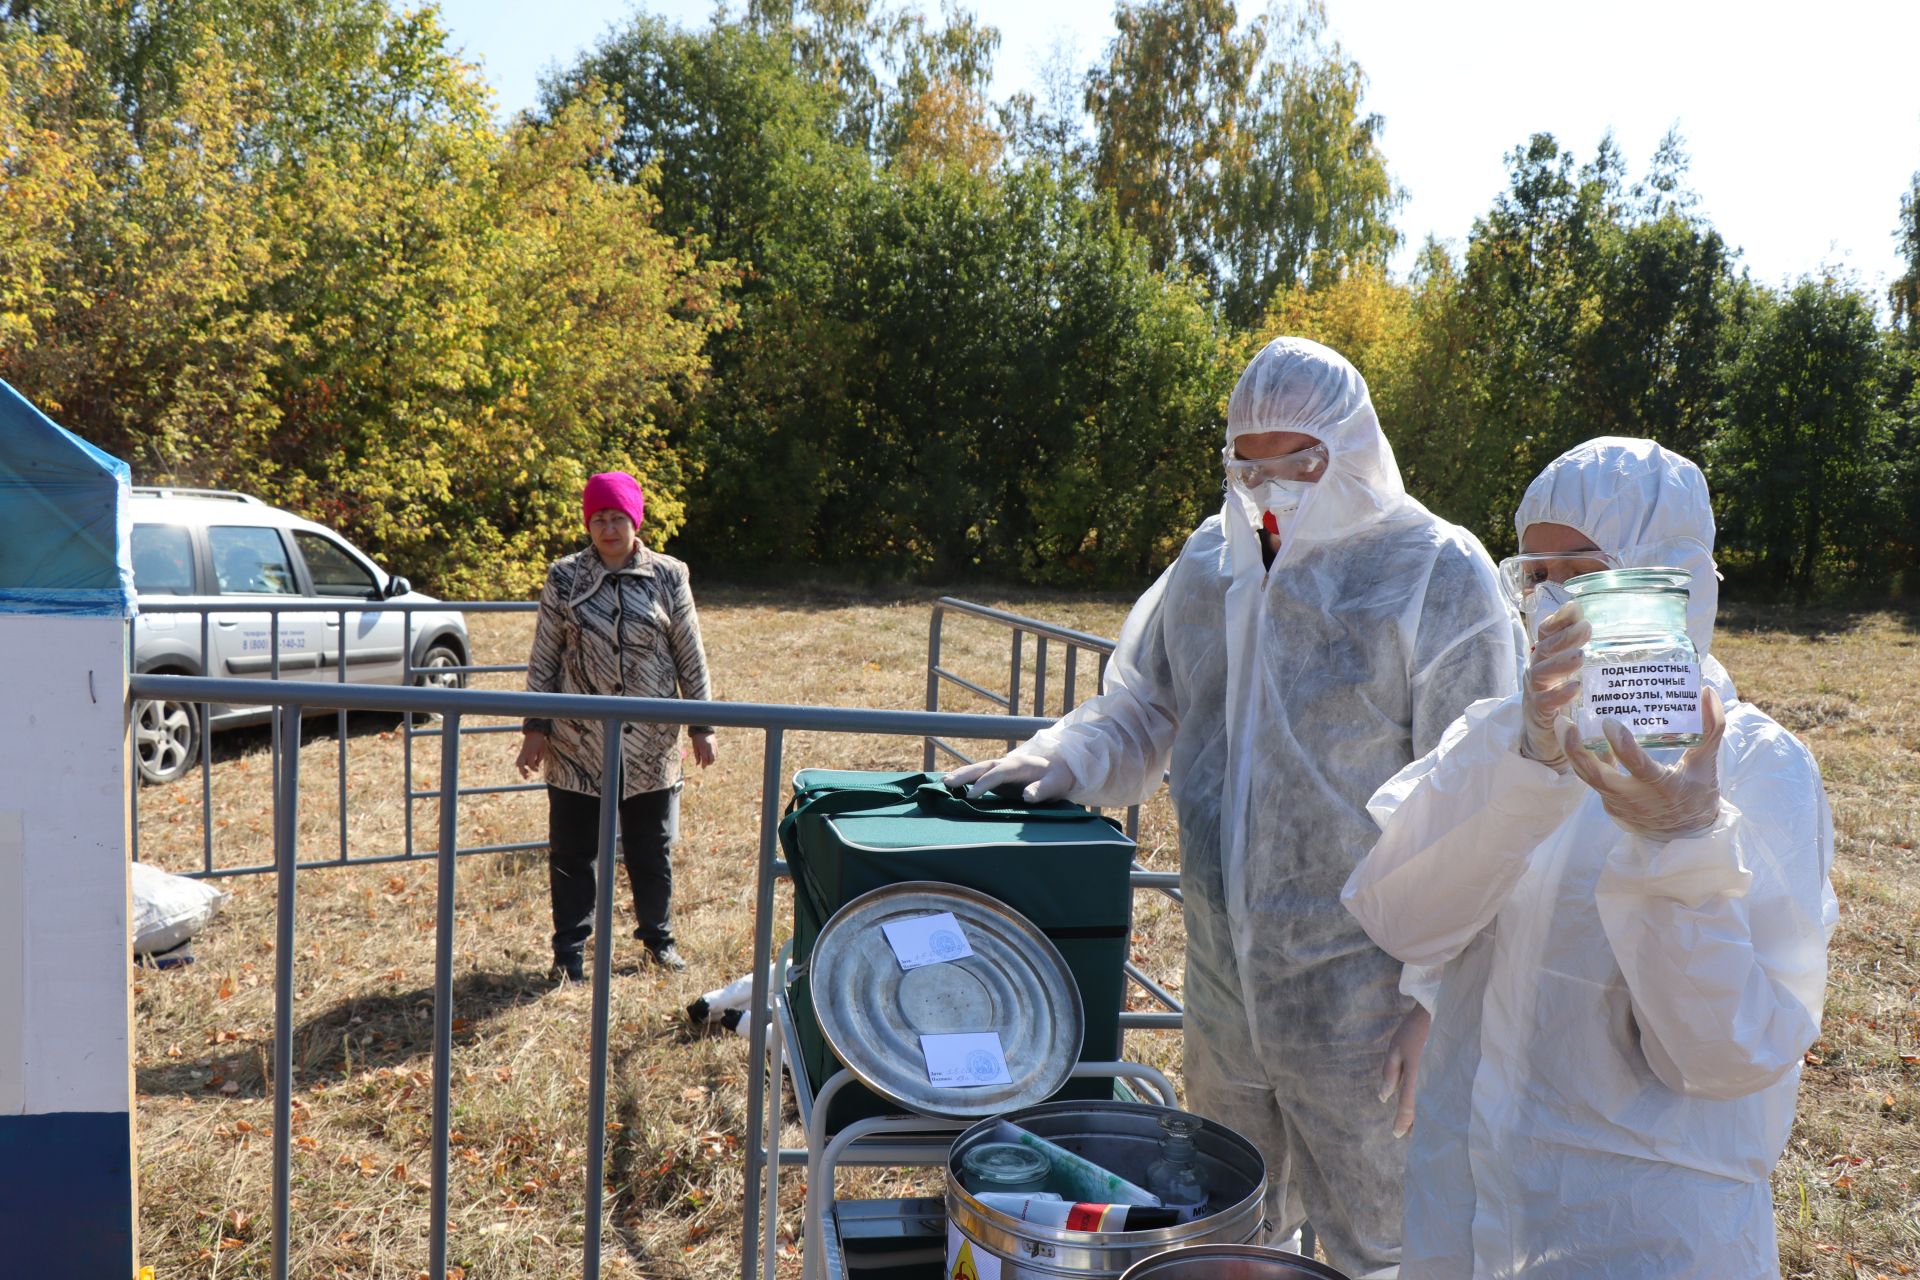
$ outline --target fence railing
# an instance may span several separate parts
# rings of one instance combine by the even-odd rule
[[[209,631],[215,617],[267,615],[266,675],[279,681],[286,659],[332,660],[333,679],[300,682],[316,688],[365,688],[350,680],[349,619],[357,615],[397,614],[403,618],[399,685],[412,686],[417,678],[434,681],[452,678],[463,685],[473,675],[524,673],[526,663],[474,664],[470,637],[466,663],[417,665],[415,618],[421,614],[484,614],[531,613],[539,609],[536,601],[418,602],[342,600],[338,605],[249,599],[209,603],[173,604],[142,600],[140,614],[198,618],[197,663],[203,676],[213,672],[215,663]],[[413,714],[402,715],[403,841],[399,852],[351,854],[348,837],[348,708],[332,698],[317,705],[336,712],[337,855],[300,864],[304,867],[371,864],[425,860],[436,855],[416,848],[414,806],[438,796],[438,791],[414,788],[414,741],[442,737],[452,726],[416,727]],[[246,696],[233,703],[197,702],[202,852],[200,869],[182,873],[204,878],[271,873],[274,865],[216,866],[210,719],[215,705],[256,707],[265,704],[259,680],[243,679]],[[332,655],[293,649],[284,643],[282,619],[290,615],[334,617],[337,641]],[[542,849],[544,840],[460,846],[459,855]],[[542,782],[466,787],[461,796],[542,791]],[[132,857],[139,861],[141,787],[137,769],[132,780]],[[471,734],[518,732],[519,725],[463,725],[456,732]],[[274,760],[278,761],[281,727],[278,717],[270,718]],[[136,735],[143,731],[136,716]]]
[[[1098,681],[1114,645],[1110,640],[964,601],[943,598],[935,608],[929,640],[927,711],[901,711],[561,695],[464,688],[414,687],[413,613],[527,612],[538,606],[520,602],[314,605],[309,602],[250,606],[244,611],[270,614],[269,680],[150,675],[132,677],[131,696],[200,706],[204,875],[277,874],[275,966],[273,1277],[288,1274],[293,937],[299,869],[433,859],[437,864],[434,1003],[431,1276],[445,1277],[453,949],[456,891],[455,858],[469,854],[545,847],[545,840],[463,847],[458,842],[460,802],[469,796],[539,790],[543,784],[462,786],[461,746],[469,735],[515,731],[528,715],[599,721],[607,742],[601,796],[618,795],[619,736],[623,723],[698,724],[765,731],[756,893],[747,1134],[760,1134],[781,1082],[765,1075],[775,883],[789,872],[778,853],[777,828],[784,788],[784,735],[792,730],[920,737],[929,769],[938,750],[967,761],[954,741],[1019,741],[1049,724],[1049,646],[1064,648],[1058,711],[1076,706],[1081,652],[1094,654]],[[273,862],[221,868],[214,861],[208,712],[215,706],[269,706],[272,728]],[[346,716],[349,711],[399,713],[404,729],[405,850],[398,853],[356,854],[347,846]],[[338,852],[325,858],[309,858],[297,841],[302,716],[319,708],[341,716],[336,774],[340,819]],[[608,984],[612,948],[599,947],[594,955],[584,1275],[599,1276],[605,1167]],[[943,616],[949,612],[987,620],[1012,632],[1007,692],[1004,697],[940,665]],[[385,610],[408,615],[401,686],[348,682],[344,647],[347,615]],[[279,618],[294,613],[338,615],[342,625],[335,680],[282,681]],[[762,1191],[769,1162],[806,1155],[748,1142],[741,1275],[753,1275],[761,1242]],[[1165,1012],[1122,1011],[1121,1024],[1126,1029],[1179,1029],[1183,1019],[1179,1000],[1129,961],[1126,974]],[[957,684],[1001,707],[995,715],[941,711],[938,702],[941,682]],[[440,740],[438,785],[414,788],[412,743],[417,737]],[[611,887],[617,807],[602,801],[597,884]],[[209,618],[235,608],[201,604],[144,606],[142,611],[199,615],[203,671],[207,667]],[[415,848],[412,807],[429,799],[438,803],[437,841],[429,851]],[[1135,864],[1132,886],[1179,898],[1177,873],[1151,872]],[[522,672],[524,665],[484,665],[472,662],[433,669],[438,676]],[[596,932],[611,937],[612,894],[603,890],[596,901]],[[1034,678],[1023,696],[1023,636],[1036,636]],[[414,728],[419,712],[441,716],[438,728]],[[1138,807],[1128,812],[1128,834],[1138,832]],[[1036,715],[1019,714],[1029,696]]]
[[[433,1024],[430,1270],[433,1280],[447,1276],[447,1218],[456,878],[455,834],[460,798],[460,748],[464,718],[546,716],[599,722],[604,728],[595,930],[600,939],[612,937],[615,826],[621,727],[626,723],[697,724],[765,732],[756,888],[750,1063],[765,1062],[775,884],[789,869],[777,855],[785,734],[802,731],[964,739],[997,738],[1007,730],[1029,734],[1044,726],[1045,720],[967,714],[523,693],[507,691],[137,675],[129,682],[132,697],[209,704],[269,705],[278,731],[274,770],[273,870],[277,877],[273,1055],[273,1278],[289,1275],[293,1057],[293,972],[298,869],[316,864],[302,861],[296,835],[300,786],[299,717],[307,707],[442,715],[438,827]],[[605,1182],[609,991],[613,947],[594,948],[583,1273],[590,1280],[600,1276]],[[752,1276],[758,1259],[761,1185],[770,1153],[748,1142],[741,1275]],[[769,1083],[763,1070],[750,1070],[747,1134],[762,1132]]]
[[[1041,620],[951,597],[942,597],[934,606],[929,627],[926,710],[939,711],[942,683],[955,685],[1002,708],[1008,716],[1020,715],[1025,667],[1023,653],[1025,637],[1035,638],[1031,706],[1033,716],[1050,716],[1048,705],[1050,645],[1059,645],[1064,651],[1058,715],[1063,715],[1077,705],[1080,654],[1093,654],[1097,663],[1094,690],[1099,689],[1117,642]],[[1004,696],[962,676],[942,664],[946,614],[982,619],[1009,631],[1010,653]],[[1128,1014],[1125,1025],[1144,1028],[1173,1029],[1182,1026],[1183,1004],[1130,959],[1125,964],[1126,976],[1166,1012]],[[1135,863],[1133,886],[1159,891],[1176,902],[1182,902],[1178,873],[1152,872]],[[939,737],[929,735],[924,742],[923,769],[932,770],[940,751],[966,764],[973,759]],[[1129,838],[1139,838],[1140,805],[1125,809],[1124,827]],[[1010,749],[1018,740],[1008,739]]]
[[[1020,715],[1025,669],[1023,649],[1026,636],[1034,637],[1034,658],[1030,713],[1035,716],[1063,715],[1077,705],[1080,654],[1092,654],[1097,664],[1093,691],[1101,689],[1108,662],[1117,645],[1114,640],[953,597],[943,597],[934,604],[929,629],[926,710],[939,710],[942,682],[952,684],[1002,708],[1008,715]],[[942,664],[945,618],[948,613],[982,619],[1008,630],[1010,651],[1005,695],[963,677]],[[1058,712],[1049,712],[1050,646],[1058,644],[1063,649],[1063,667]],[[923,768],[931,770],[942,752],[966,764],[973,759],[938,737],[928,736],[923,753]],[[1139,805],[1127,807],[1123,824],[1130,839],[1139,835]],[[1171,883],[1172,895],[1178,901],[1178,891]],[[1007,740],[1008,748],[1018,745],[1017,740]]]
[[[1064,665],[1059,715],[1077,705],[1079,659],[1082,652],[1093,654],[1097,663],[1094,687],[1097,692],[1116,644],[1113,640],[1076,631],[1051,623],[951,597],[943,597],[933,605],[928,641],[926,710],[939,710],[942,682],[952,684],[1002,708],[1007,715],[1021,715],[1025,636],[1035,637],[1034,677],[1031,694],[1032,716],[1048,717],[1049,645],[1057,643],[1064,648]],[[1009,630],[1010,653],[1005,694],[997,693],[942,666],[945,619],[948,612],[985,619]],[[924,768],[932,770],[941,751],[967,764],[973,760],[939,737],[928,736],[923,753]],[[1129,811],[1130,821],[1137,824],[1137,807]],[[1008,739],[1007,746],[1017,746],[1017,740]]]

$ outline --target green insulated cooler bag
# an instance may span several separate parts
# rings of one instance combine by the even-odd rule
[[[882,885],[921,880],[953,883],[994,896],[1025,916],[1057,946],[1079,985],[1087,1026],[1080,1060],[1114,1061],[1121,1050],[1119,1018],[1125,992],[1124,965],[1129,953],[1132,897],[1129,876],[1136,847],[1115,822],[1077,805],[1058,801],[1032,805],[995,796],[971,801],[947,791],[938,774],[803,770],[794,778],[795,793],[779,831],[795,888],[793,961],[802,966],[826,921],[846,902]],[[839,1066],[819,1031],[804,975],[793,984],[791,1004],[799,1041],[798,1054],[816,1091]],[[829,1118],[829,1132],[857,1119],[900,1110],[862,1088],[842,1093]],[[1108,1097],[1113,1093],[1110,1078],[1070,1081],[1060,1097]]]

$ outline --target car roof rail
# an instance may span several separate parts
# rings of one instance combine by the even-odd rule
[[[137,486],[132,487],[132,494],[162,497],[185,497],[234,501],[256,505],[266,505],[262,500],[252,495],[230,490],[167,486]]]

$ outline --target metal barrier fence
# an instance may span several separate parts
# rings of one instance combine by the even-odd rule
[[[129,683],[133,698],[272,706],[279,744],[274,767],[273,871],[277,874],[273,1079],[273,1278],[289,1275],[294,928],[299,868],[335,862],[302,863],[296,841],[300,781],[298,725],[302,710],[309,707],[442,715],[438,827],[433,1027],[430,1276],[446,1280],[456,848],[461,728],[464,716],[561,717],[602,723],[606,769],[602,775],[595,930],[602,940],[612,936],[615,825],[621,725],[634,722],[764,730],[765,736],[757,871],[749,1062],[766,1061],[775,883],[790,871],[777,853],[785,734],[791,730],[917,737],[996,738],[1008,730],[1032,734],[1045,720],[964,714],[545,694],[502,691],[137,675]],[[610,991],[612,948],[601,945],[594,953],[583,1275],[594,1280],[601,1274]],[[760,1243],[761,1184],[768,1160],[788,1156],[748,1142],[741,1275],[753,1275]],[[769,1083],[764,1070],[750,1070],[747,1134],[762,1133]]]
[[[939,711],[942,682],[953,684],[1002,708],[1009,716],[1021,714],[1024,639],[1029,633],[1035,637],[1035,659],[1031,715],[1048,717],[1049,645],[1058,642],[1063,648],[1064,667],[1059,715],[1079,704],[1076,697],[1079,657],[1083,651],[1097,655],[1095,690],[1099,688],[1116,641],[952,597],[943,597],[933,606],[928,640],[926,710]],[[1005,695],[999,694],[942,666],[945,616],[949,612],[980,618],[1009,629],[1010,657]],[[932,770],[941,751],[967,764],[973,760],[939,737],[928,736],[923,750],[923,769]],[[1127,809],[1126,828],[1129,837],[1138,837],[1138,805]],[[1009,738],[1009,749],[1018,743]]]
[[[317,688],[365,688],[349,682],[348,618],[357,615],[397,614],[403,617],[400,685],[412,686],[416,679],[465,683],[471,675],[525,672],[526,663],[485,665],[466,663],[416,666],[414,619],[421,613],[498,614],[536,612],[538,602],[439,602],[354,601],[337,606],[251,600],[208,604],[170,604],[141,601],[141,615],[198,617],[198,671],[209,674],[215,667],[209,629],[216,616],[267,615],[269,636],[264,656],[268,679],[280,680],[285,658],[332,660],[337,676],[329,681],[302,682]],[[414,741],[453,732],[479,734],[518,732],[518,725],[416,727],[413,714],[402,715],[403,849],[397,853],[350,855],[347,828],[347,708],[334,699],[316,704],[337,713],[338,856],[301,863],[302,867],[357,865],[425,860],[436,855],[415,848],[414,805],[437,797],[437,791],[416,790],[413,784]],[[275,865],[215,866],[210,720],[215,702],[201,701],[198,705],[197,755],[201,779],[202,867],[182,874],[207,878],[275,872]],[[281,620],[289,615],[316,615],[336,618],[337,650],[330,656],[284,645]],[[458,855],[543,849],[545,840],[457,847]],[[461,796],[543,791],[541,782],[463,788]],[[137,769],[132,779],[132,858],[139,861],[139,812],[142,787]],[[235,705],[264,705],[258,680],[242,680],[248,695]],[[274,760],[278,761],[281,728],[278,716],[270,718]],[[136,737],[147,730],[137,709],[135,720]],[[134,652],[132,624],[128,650]]]
[[[1021,714],[1024,636],[1031,634],[1035,639],[1031,714],[1048,717],[1049,643],[1063,647],[1063,675],[1058,714],[1063,715],[1079,704],[1076,698],[1079,657],[1082,651],[1097,655],[1096,692],[1117,642],[1033,618],[952,597],[943,597],[935,604],[930,622],[927,663],[927,711],[938,711],[942,682],[951,683],[1003,708],[1010,717]],[[963,677],[943,665],[944,624],[947,613],[982,619],[1010,631],[1010,656],[1005,696]],[[1130,1026],[1176,1029],[1182,1025],[1183,1004],[1130,959],[1125,963],[1126,976],[1164,1010],[1165,1014],[1133,1014]],[[1178,903],[1183,901],[1177,873],[1152,872],[1135,863],[1133,881],[1136,888],[1153,888]],[[934,769],[937,750],[968,764],[972,759],[939,737],[927,736],[923,752],[923,769]],[[1141,808],[1135,804],[1125,810],[1124,828],[1129,837],[1138,840]]]
[[[287,1275],[292,1078],[292,975],[297,870],[434,858],[437,864],[434,1003],[431,1276],[446,1276],[455,858],[469,854],[544,847],[544,841],[460,847],[457,840],[459,801],[468,796],[539,790],[543,785],[461,786],[460,746],[470,733],[514,732],[530,715],[599,721],[608,737],[602,797],[618,793],[619,733],[624,722],[698,724],[765,730],[755,918],[742,1276],[754,1275],[762,1242],[763,1191],[770,1163],[806,1163],[814,1153],[761,1140],[770,1107],[778,1114],[780,1079],[767,1077],[774,887],[789,870],[777,853],[785,734],[789,729],[922,737],[927,768],[938,749],[966,761],[951,739],[1016,741],[1046,726],[1049,643],[1065,648],[1060,712],[1075,706],[1079,652],[1096,653],[1102,675],[1113,641],[948,597],[935,606],[929,641],[928,710],[917,712],[581,696],[414,686],[412,615],[423,611],[528,612],[537,604],[512,602],[314,606],[310,603],[249,606],[248,612],[271,614],[268,681],[136,674],[131,696],[200,706],[204,875],[277,874],[275,971],[273,1277]],[[213,863],[208,712],[215,705],[271,706],[274,858],[272,864],[222,868]],[[346,842],[346,714],[351,710],[400,713],[405,729],[406,850],[398,854],[352,855]],[[300,723],[308,709],[334,710],[341,717],[336,775],[340,815],[339,853],[325,859],[303,859],[295,837],[300,793]],[[612,948],[594,949],[584,1275],[599,1276],[604,1186],[608,1014]],[[1012,664],[1005,698],[940,666],[940,642],[945,612],[975,616],[1012,630]],[[346,617],[382,609],[408,615],[402,687],[346,681]],[[340,617],[339,675],[332,681],[281,681],[279,618],[288,613],[331,614]],[[1165,1012],[1122,1012],[1126,1029],[1179,1029],[1183,1020],[1180,1002],[1128,960],[1125,971]],[[941,681],[955,683],[1003,708],[997,715],[942,712],[937,706]],[[416,791],[412,779],[412,740],[440,738],[439,786]],[[438,840],[429,852],[415,850],[412,806],[429,798],[438,802]],[[617,808],[602,802],[598,884],[611,887]],[[1022,635],[1036,635],[1033,717],[1022,716]],[[212,605],[159,605],[142,611],[199,615],[204,670],[210,617],[235,609]],[[1179,899],[1178,875],[1136,867],[1131,883]],[[467,664],[434,668],[441,676],[520,672],[525,666]],[[612,894],[598,894],[595,931],[611,937]],[[443,716],[438,729],[414,729],[412,716],[419,711]],[[1138,832],[1138,807],[1128,811],[1128,835]],[[469,718],[503,718],[511,723],[468,725]],[[139,782],[133,785],[137,842]]]

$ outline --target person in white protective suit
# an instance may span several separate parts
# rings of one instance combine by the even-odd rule
[[[1827,940],[1839,912],[1830,884],[1832,823],[1816,762],[1791,734],[1739,696],[1710,651],[1717,600],[1713,520],[1705,478],[1691,462],[1646,440],[1597,438],[1553,461],[1528,489],[1515,516],[1524,555],[1501,569],[1527,596],[1540,635],[1518,695],[1472,706],[1436,749],[1382,786],[1370,806],[1384,833],[1343,891],[1348,906],[1382,948],[1428,973],[1422,996],[1432,1009],[1409,1161],[1403,1275],[1428,1280],[1486,1277],[1753,1280],[1780,1274],[1769,1176],[1789,1136],[1803,1056],[1820,1029]],[[1606,564],[1691,570],[1687,631],[1702,658],[1704,740],[1674,760],[1654,761],[1616,721],[1605,753],[1585,752],[1566,717],[1590,629],[1572,604],[1541,620],[1551,583]]]
[[[1390,1101],[1406,1067],[1402,1132],[1412,1117],[1412,1060],[1427,1031],[1425,1013],[1399,991],[1402,966],[1372,944],[1338,902],[1341,884],[1378,835],[1364,807],[1374,788],[1426,751],[1471,701],[1512,691],[1518,670],[1515,630],[1491,561],[1471,533],[1440,520],[1407,495],[1360,374],[1339,354],[1308,340],[1280,338],[1261,350],[1244,371],[1227,406],[1227,498],[1130,612],[1101,692],[1006,757],[954,771],[948,782],[981,790],[1022,783],[1028,800],[1062,797],[1113,808],[1148,799],[1168,769],[1179,828],[1186,936],[1184,1075],[1193,1108],[1245,1135],[1268,1160],[1270,1238],[1283,1239],[1308,1221],[1336,1264],[1354,1274],[1391,1274],[1399,1255],[1403,1154]]]

